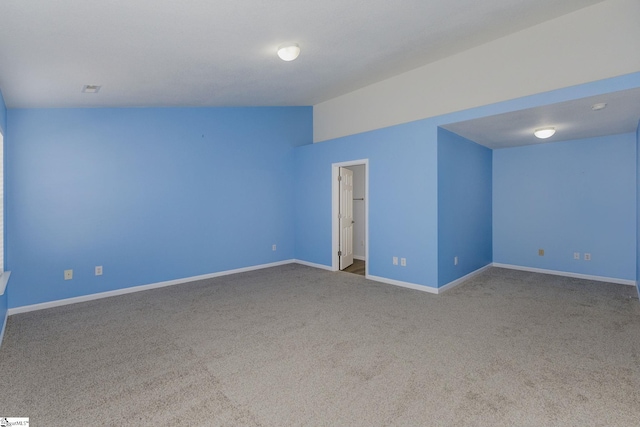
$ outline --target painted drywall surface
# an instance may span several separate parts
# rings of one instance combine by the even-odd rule
[[[8,110],[9,129],[7,159],[7,262],[12,274],[9,296],[9,308],[290,259],[294,257],[293,174],[294,146],[312,142],[311,107],[269,108],[66,109],[34,110]],[[73,280],[63,281],[64,269],[73,269]],[[104,275],[94,276],[94,266],[103,266]]]
[[[436,127],[428,121],[421,121],[296,148],[295,152],[296,220],[295,235],[296,259],[328,266],[332,265],[332,207],[331,194],[332,164],[361,159],[369,159],[369,252],[367,258],[370,275],[428,286],[437,287],[437,136]],[[407,258],[407,267],[392,265],[392,256]]]
[[[354,257],[360,259],[364,259],[365,255],[365,242],[366,244],[365,225],[365,169],[364,165],[348,166],[348,168],[353,172],[353,182],[354,186],[353,191],[353,214],[355,223],[354,224],[353,238],[354,246]]]
[[[636,148],[634,133],[497,150],[493,150],[493,262],[574,273],[633,280],[636,274]],[[591,253],[592,261],[584,261],[584,253]],[[574,252],[580,252],[581,260],[573,260]],[[545,250],[544,256],[537,255],[540,248]]]
[[[3,96],[0,90],[0,130],[6,143],[6,133],[7,126],[6,117],[7,111]],[[2,331],[5,325],[4,324],[7,311],[8,303],[8,293],[5,289],[5,291],[0,297],[0,331]],[[5,224],[4,220],[2,224]]]
[[[3,96],[1,90],[0,92],[0,131],[4,133],[6,136],[7,122],[6,123],[7,116],[7,111]]]
[[[628,53],[640,51],[640,28],[637,24],[637,18],[640,14],[640,2],[636,0],[609,0],[557,18],[467,51],[324,102],[314,106],[314,141],[317,142],[484,105],[640,71],[640,56]]]
[[[637,218],[636,227],[637,225],[636,253],[637,257],[636,262],[636,284],[639,300],[640,298],[640,120],[636,131],[636,194],[637,208],[636,212]]]
[[[296,258],[331,267],[331,163],[367,158],[373,158],[370,165],[369,248],[369,274],[378,276],[436,287],[438,282],[437,233],[437,127],[445,124],[616,91],[640,87],[640,72],[627,75],[461,111],[440,116],[296,148],[295,184],[296,192],[295,224]],[[394,227],[403,227],[402,223],[394,220],[398,212],[390,202],[397,202],[398,198],[386,199],[394,193],[388,190],[378,195],[373,187],[373,182],[381,182],[385,189],[388,185],[382,178],[392,178],[397,169],[402,174],[407,173],[396,159],[408,159],[407,168],[414,164],[428,174],[420,176],[426,181],[410,181],[406,200],[416,200],[416,205],[404,200],[401,205],[407,207],[425,220],[414,233],[393,234]],[[415,253],[422,257],[423,269],[415,272],[411,261],[406,270],[392,268],[388,266],[390,256],[401,256],[403,246],[415,248]],[[379,160],[378,167],[385,169],[384,174],[373,170]],[[376,213],[377,206],[382,208]],[[390,169],[387,162],[392,162]]]
[[[438,285],[442,286],[487,265],[492,262],[492,151],[469,140],[447,130],[438,128]],[[458,264],[454,265],[454,257],[458,257]]]

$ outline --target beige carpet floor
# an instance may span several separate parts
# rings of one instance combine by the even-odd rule
[[[638,426],[640,422],[640,305],[633,287],[493,268],[444,294],[436,295],[369,281],[355,274],[329,272],[298,265],[285,266],[29,313],[10,316],[0,355],[0,416],[29,417],[33,426],[237,426],[337,426]]]

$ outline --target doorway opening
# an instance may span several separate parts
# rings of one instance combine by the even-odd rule
[[[368,276],[369,266],[367,261],[368,255],[368,211],[369,175],[368,158],[332,164],[332,266],[332,271],[343,271]]]

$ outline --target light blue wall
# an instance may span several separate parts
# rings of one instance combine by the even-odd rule
[[[0,93],[0,127],[3,131],[3,133],[6,137],[7,121],[7,111],[5,102],[1,90]]]
[[[291,259],[294,255],[293,172],[294,146],[312,142],[312,111],[310,107],[268,108],[67,109],[8,110],[9,133],[7,156],[7,261],[12,273],[8,307],[15,307],[140,285]],[[74,269],[74,280],[63,281],[64,269]],[[104,266],[104,276],[95,277],[93,268],[98,265]],[[277,244],[277,252],[272,252],[272,244]]]
[[[438,285],[442,286],[491,263],[492,259],[492,151],[487,148],[440,127],[438,134]],[[454,266],[454,259],[457,255],[459,264]]]
[[[637,208],[636,212],[637,216],[637,240],[636,253],[637,257],[636,262],[636,284],[639,300],[640,298],[640,121],[636,131],[636,179],[636,192]]]
[[[437,287],[437,207],[435,202],[437,193],[436,130],[428,121],[419,121],[297,148],[295,159],[296,207],[295,211],[296,223],[295,230],[296,258],[330,267],[332,262],[332,222],[331,184],[332,163],[369,158],[369,251],[368,258],[370,275],[433,287]],[[392,256],[407,258],[407,267],[392,265]]]
[[[640,72],[613,78],[471,109],[409,123],[296,148],[295,163],[295,251],[297,259],[327,266],[331,266],[331,163],[370,158],[369,251],[368,261],[370,275],[432,287],[448,282],[448,277],[460,277],[448,271],[442,271],[442,283],[439,279],[438,234],[447,230],[439,230],[438,217],[438,127],[446,124],[622,90],[640,87]],[[615,264],[635,278],[635,244],[634,236],[632,252]],[[408,267],[392,266],[392,256],[407,257]],[[633,216],[632,230],[635,230],[635,203],[627,213]],[[481,259],[491,259],[484,253],[475,263],[481,267]],[[457,155],[453,152],[447,162],[456,163]],[[487,238],[474,236],[476,242]],[[635,174],[630,182],[635,186]],[[592,266],[602,262],[594,260]],[[486,182],[479,182],[483,189]],[[450,251],[443,246],[442,252]],[[492,224],[498,223],[494,216]]]
[[[2,133],[6,143],[7,131],[6,133],[7,125],[7,111],[3,96],[0,90],[0,132]],[[5,325],[5,318],[7,313],[8,299],[8,293],[5,289],[4,295],[0,295],[0,334],[3,329]]]
[[[636,275],[636,143],[634,133],[604,137],[494,150],[493,157],[493,262],[621,279],[634,279]],[[584,252],[591,253],[592,261],[584,261]],[[581,260],[573,260],[573,252],[580,252]],[[537,249],[545,249],[545,256],[539,256]]]
[[[311,108],[133,109],[9,110],[7,128],[7,267],[13,271],[9,292],[9,307],[13,307],[293,258],[331,265],[331,163],[364,158],[370,159],[369,264],[371,275],[434,287],[438,286],[438,175],[437,130],[440,125],[640,86],[640,72],[623,76],[311,145],[312,135]],[[407,257],[408,267],[392,266],[391,257]],[[62,270],[74,268],[74,280],[62,281]],[[93,266],[104,265],[105,276],[94,277]],[[625,269],[636,262],[635,257],[625,261]],[[271,252],[272,243],[278,244],[278,252]],[[632,211],[635,225],[635,202]]]

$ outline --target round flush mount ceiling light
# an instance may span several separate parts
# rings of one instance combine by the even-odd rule
[[[605,109],[607,105],[606,103],[595,103],[597,104],[593,104],[591,107],[593,111],[597,111]]]
[[[554,132],[556,132],[554,127],[546,127],[548,128],[543,128],[535,130],[534,133],[535,136],[540,139],[545,139],[550,137],[556,133]]]
[[[293,61],[299,56],[300,52],[300,46],[296,43],[286,43],[278,47],[277,53],[280,58],[285,61]]]

